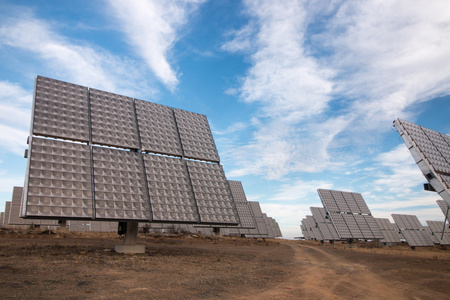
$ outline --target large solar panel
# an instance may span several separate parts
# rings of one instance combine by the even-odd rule
[[[432,235],[433,240],[437,243],[443,245],[450,245],[450,230],[445,226],[443,221],[426,221],[429,229]]]
[[[2,226],[3,228],[4,224],[5,214],[4,212],[0,212],[0,226]]]
[[[356,193],[322,189],[318,189],[318,192],[325,209],[333,224],[341,240],[342,239],[382,239],[383,235],[380,229],[374,219],[368,207],[360,193]]]
[[[327,215],[326,216],[326,211],[324,208],[316,207],[311,207],[310,209],[313,216],[325,240],[331,241],[334,240],[338,240],[340,239],[338,234],[331,221]]]
[[[421,224],[416,215],[412,215],[392,214],[395,223],[408,243],[410,247],[423,246],[433,246],[434,244],[432,240],[430,235],[426,232],[424,227]]]
[[[48,118],[40,117],[49,111],[54,115],[65,115],[71,109],[61,106],[62,112],[52,112],[53,106],[58,107],[60,97],[62,103],[72,103],[72,117],[85,127],[81,129],[73,125],[70,134],[56,130],[65,126],[53,125],[52,132],[41,130],[35,125],[29,146],[27,172],[22,217],[65,219],[98,219],[113,221],[117,220],[198,223],[221,225],[239,225],[239,218],[229,184],[223,171],[206,116],[112,93],[78,86],[39,76],[36,81],[36,92],[33,115],[36,124],[47,124]]]
[[[385,218],[374,218],[384,237],[381,241],[381,242],[386,243],[400,243],[401,241],[397,226],[389,221],[389,219]]]
[[[80,141],[89,141],[88,98],[88,88],[81,86],[48,78],[39,76],[36,81],[35,93],[34,114],[32,133],[38,135],[65,138]]]
[[[438,200],[436,201],[439,206],[441,209],[444,215],[445,216],[450,217],[450,213],[449,206],[444,200]]]
[[[423,174],[437,193],[450,205],[450,193],[449,189],[450,185],[450,136],[431,130],[403,120],[398,119],[394,121],[394,125],[405,143]]]

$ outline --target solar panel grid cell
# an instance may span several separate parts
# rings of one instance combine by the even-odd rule
[[[195,197],[202,222],[238,224],[239,222],[227,181],[221,165],[206,163],[195,161],[187,161],[186,160]]]
[[[139,149],[139,144],[137,128],[137,124],[133,102],[132,98],[107,92],[94,89],[90,89],[89,92],[91,107],[92,142],[96,144],[133,149]]]
[[[88,89],[85,87],[56,80],[39,76],[36,81],[36,90],[33,129],[33,134],[52,137],[60,137],[80,141],[89,141],[88,102]]]
[[[185,157],[190,158],[216,162],[220,161],[219,157],[206,116],[204,115],[178,109],[174,109],[175,116],[179,134],[182,142],[184,155]]]
[[[150,210],[144,177],[144,170],[140,153],[120,150],[97,147],[93,147],[94,182],[95,200],[96,218],[105,219],[151,220]]]
[[[34,137],[32,140],[32,148],[30,160],[30,168],[28,182],[27,208],[26,216],[33,216],[40,217],[44,216],[55,217],[70,217],[93,218],[90,155],[89,147],[85,145],[45,139]]]
[[[138,121],[141,144],[142,149],[146,151],[177,156],[182,156],[181,144],[178,133],[172,108],[162,105],[146,101],[135,99],[136,113]]]

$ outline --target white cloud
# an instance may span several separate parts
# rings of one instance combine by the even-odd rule
[[[421,186],[425,180],[420,170],[414,161],[410,153],[404,144],[400,144],[389,152],[379,154],[375,160],[380,167],[377,176],[378,178],[373,181],[373,191],[382,191],[395,194],[396,196],[405,195],[411,193],[413,188]]]
[[[362,147],[368,148],[379,142],[380,134],[389,130],[396,117],[408,118],[417,112],[410,109],[412,105],[432,98],[450,93],[450,65],[443,63],[450,60],[450,12],[445,1],[419,1],[412,3],[404,1],[355,1],[322,3],[295,1],[278,2],[256,1],[245,1],[247,12],[250,18],[248,24],[235,31],[234,38],[223,45],[222,49],[236,52],[245,50],[244,54],[250,53],[249,59],[251,66],[238,88],[229,88],[245,102],[259,105],[256,117],[254,136],[246,145],[240,145],[234,153],[238,161],[232,175],[263,174],[270,179],[276,179],[294,172],[317,172],[360,159]]]
[[[4,149],[19,155],[23,155],[24,147],[28,135],[31,116],[31,110],[32,94],[20,87],[19,85],[5,81],[0,81],[0,91],[2,91],[0,98],[0,143]]]
[[[315,180],[309,181],[297,180],[297,181],[290,183],[280,185],[278,191],[268,200],[285,201],[292,201],[311,202],[315,200],[320,201],[318,195],[317,190],[318,188],[329,189],[333,188],[333,184],[328,182]]]
[[[148,66],[165,85],[170,89],[174,89],[178,82],[176,73],[170,65],[168,56],[171,49],[178,38],[177,34],[181,26],[187,22],[189,16],[197,7],[202,1],[191,1],[187,0],[181,1],[130,1],[110,0],[109,3],[116,18],[120,20],[121,24],[129,42],[136,49],[135,51],[144,59]]]
[[[0,29],[0,45],[10,47],[32,53],[36,63],[46,67],[40,67],[42,71],[47,71],[48,67],[50,73],[54,74],[53,78],[72,82],[113,92],[140,94],[143,90],[147,95],[155,92],[142,78],[138,65],[125,57],[116,57],[105,50],[87,45],[80,45],[73,42],[68,38],[57,33],[57,29],[54,24],[35,18],[26,11],[15,17],[5,18]],[[29,64],[22,66],[23,69],[30,68]]]

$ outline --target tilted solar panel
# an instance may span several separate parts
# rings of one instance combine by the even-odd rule
[[[450,204],[450,193],[449,189],[450,185],[450,137],[446,135],[420,126],[400,119],[394,120],[394,125],[399,133],[423,174],[437,193],[445,200],[447,204]]]

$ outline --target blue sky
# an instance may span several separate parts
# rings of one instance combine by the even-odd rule
[[[207,115],[227,178],[242,181],[248,200],[259,201],[264,212],[278,221],[285,238],[301,235],[299,227],[302,218],[310,213],[309,206],[320,206],[317,188],[344,190],[362,193],[375,217],[389,217],[393,213],[416,214],[424,225],[426,220],[444,220],[436,202],[438,195],[423,191],[424,178],[392,125],[393,119],[400,118],[446,134],[450,133],[450,8],[447,1],[228,1],[43,1],[3,1],[0,6],[0,207],[10,200],[13,186],[23,185],[26,163],[23,154],[29,129],[34,77],[40,75],[121,94]]]

